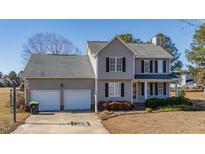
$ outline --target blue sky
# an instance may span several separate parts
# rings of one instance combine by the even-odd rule
[[[182,54],[181,59],[185,65],[187,62],[185,57],[184,50],[189,48],[191,43],[194,32],[194,27],[189,27],[184,23],[179,20],[0,20],[0,71],[6,74],[13,70],[17,72],[24,69],[24,65],[22,62],[22,45],[27,42],[27,39],[33,35],[40,32],[53,32],[58,33],[66,37],[71,41],[83,52],[85,51],[86,40],[110,40],[114,35],[122,33],[131,33],[134,37],[142,39],[144,41],[148,40],[157,33],[161,32],[171,37],[176,46]]]

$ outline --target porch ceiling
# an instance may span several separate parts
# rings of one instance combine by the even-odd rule
[[[151,81],[149,80],[154,81],[177,81],[178,79],[176,75],[170,74],[136,74],[135,76],[135,80],[142,81],[149,81],[147,80]]]

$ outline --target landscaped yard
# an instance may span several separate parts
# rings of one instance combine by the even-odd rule
[[[111,133],[118,134],[118,133],[129,134],[136,134],[134,133],[143,134],[149,134],[149,133],[153,134],[160,133],[160,134],[165,133],[171,134],[180,133],[184,134],[187,133],[205,133],[205,112],[188,112],[178,111],[176,112],[171,112],[149,113],[142,113],[126,115],[122,115],[105,120],[102,122],[106,129]]]
[[[0,88],[0,133],[8,133],[14,128],[20,124],[24,122],[24,121],[28,116],[30,114],[26,113],[17,113],[17,123],[14,124],[13,121],[13,115],[11,111],[11,109],[9,103],[10,88]]]

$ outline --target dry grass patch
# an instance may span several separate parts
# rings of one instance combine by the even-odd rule
[[[13,115],[11,111],[10,104],[9,106],[10,95],[9,97],[10,93],[10,88],[0,88],[0,133],[8,133],[14,129],[20,124],[23,123],[28,116],[30,114],[26,113],[17,113],[17,123],[14,124],[13,121]]]
[[[184,133],[183,134],[189,133],[187,134],[198,133],[205,133],[205,112],[186,112],[178,111],[176,112],[166,112],[156,113],[140,114],[122,115],[112,118],[106,120],[102,122],[106,129],[111,133],[118,134],[122,133],[123,134],[176,134]]]
[[[203,92],[185,92],[186,94],[185,98],[186,97],[187,98],[197,100],[195,99],[205,100],[205,93]],[[175,96],[175,92],[170,92],[171,97],[172,96]]]

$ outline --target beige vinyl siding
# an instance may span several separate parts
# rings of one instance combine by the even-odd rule
[[[96,77],[97,74],[97,64],[96,66],[97,62],[97,58],[92,55],[91,54],[90,50],[88,48],[87,50],[89,51],[87,52],[90,59],[93,70],[95,74]]]
[[[98,102],[103,101],[127,101],[131,102],[132,98],[131,86],[132,82],[131,80],[98,80],[98,92],[97,94],[98,98]],[[117,82],[124,83],[124,97],[105,97],[105,83],[109,83],[110,82]]]
[[[122,44],[119,40],[116,39],[108,45],[101,51],[99,52],[98,57],[98,79],[132,79],[133,77],[133,55],[132,51],[129,50],[126,46]],[[124,72],[106,72],[106,57],[125,57],[126,59],[126,71]]]

